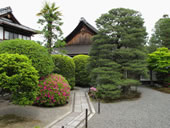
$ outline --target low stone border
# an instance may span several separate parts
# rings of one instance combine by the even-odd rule
[[[91,112],[88,114],[88,120],[89,120],[94,116],[96,112],[93,105],[87,92],[85,93],[86,95],[87,101]],[[84,118],[76,128],[83,128],[85,125],[85,120]]]

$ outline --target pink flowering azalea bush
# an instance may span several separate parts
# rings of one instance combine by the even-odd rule
[[[40,82],[38,86],[39,86],[39,94],[36,99],[35,103],[36,105],[45,106],[52,106],[63,105],[67,103],[69,99],[70,93],[70,86],[67,81],[64,77],[58,74],[52,74],[47,77],[40,80]]]
[[[89,96],[93,98],[96,98],[97,89],[95,87],[91,87],[90,89]]]

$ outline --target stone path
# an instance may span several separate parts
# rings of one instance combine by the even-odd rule
[[[45,128],[62,128],[64,125],[64,128],[80,128],[84,126],[85,118],[86,109],[88,109],[88,119],[89,119],[93,116],[95,112],[93,107],[91,103],[90,102],[89,98],[87,94],[84,90],[77,90],[79,91],[75,91],[73,95],[73,104],[71,112],[70,112],[64,117],[59,120],[58,120],[54,122]]]

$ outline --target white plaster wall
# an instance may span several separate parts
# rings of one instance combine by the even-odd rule
[[[3,39],[3,27],[0,26],[0,39]]]

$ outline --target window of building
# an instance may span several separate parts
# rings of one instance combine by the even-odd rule
[[[9,38],[9,32],[7,31],[5,31],[5,39],[8,40]]]
[[[14,33],[14,39],[18,38],[18,34]]]
[[[0,38],[2,41],[3,37],[3,27],[0,27]]]
[[[28,38],[25,36],[23,36],[23,39],[26,40]]]
[[[14,39],[18,38],[21,39],[27,40],[31,40],[31,37],[22,35],[20,34],[14,33],[7,31],[5,31],[5,40]],[[0,34],[1,34],[1,30],[0,29]],[[3,39],[3,37],[2,35],[2,39]],[[2,33],[3,35],[3,31]],[[1,38],[0,37],[0,39],[1,39]],[[0,36],[1,36],[1,35],[0,35]]]
[[[18,37],[20,39],[22,39],[22,35],[19,34]]]
[[[10,32],[9,35],[9,39],[14,39],[14,33]]]
[[[31,38],[27,36],[27,40],[31,40]]]

